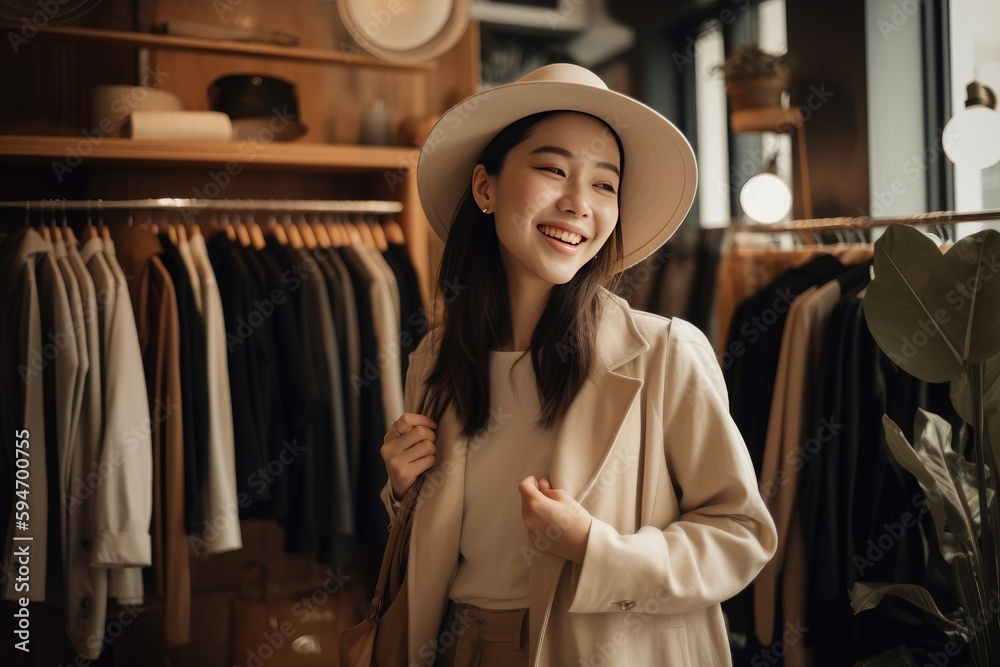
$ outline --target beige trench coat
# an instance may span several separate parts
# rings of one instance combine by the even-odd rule
[[[524,553],[530,564],[530,666],[539,667],[570,665],[619,665],[685,667],[730,665],[731,661],[721,604],[748,585],[776,550],[776,530],[759,492],[754,470],[744,442],[729,414],[725,383],[711,345],[700,331],[688,323],[631,310],[626,301],[605,292],[607,299],[599,330],[594,371],[559,424],[551,473],[552,484],[573,496],[594,518],[582,566],[542,551]],[[411,665],[430,665],[444,651],[437,634],[458,562],[467,443],[450,408],[437,425],[438,456],[426,479],[414,518],[408,565],[409,605],[409,650]],[[406,412],[419,405],[434,358],[430,334],[410,356],[405,399]],[[391,515],[388,487],[381,494]]]

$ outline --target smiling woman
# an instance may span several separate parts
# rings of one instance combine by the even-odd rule
[[[526,139],[507,154],[500,173],[489,173],[485,165],[479,163],[473,172],[473,196],[479,208],[493,214],[504,274],[508,282],[508,297],[528,297],[510,305],[512,322],[526,324],[518,331],[505,332],[506,340],[497,341],[501,349],[527,350],[533,328],[532,314],[541,312],[545,298],[552,286],[565,284],[602,249],[619,222],[617,190],[620,179],[620,152],[617,142],[596,142],[611,129],[597,118],[577,113],[554,113],[530,117],[534,123]],[[591,145],[599,145],[602,150],[591,152]]]
[[[669,121],[631,98],[612,92],[593,73],[573,65],[551,65],[461,103],[442,117],[421,154],[417,177],[422,205],[434,229],[446,241],[438,283],[464,288],[444,309],[443,320],[409,357],[404,411],[386,434],[381,451],[390,479],[382,495],[391,517],[401,498],[425,472],[434,485],[424,485],[412,516],[406,586],[412,612],[408,620],[409,665],[586,665],[598,655],[604,663],[679,666],[731,664],[720,603],[748,585],[775,551],[775,528],[761,500],[746,447],[729,415],[724,382],[711,346],[692,325],[635,311],[608,289],[622,270],[640,261],[665,242],[683,221],[696,191],[696,170],[690,145]]]

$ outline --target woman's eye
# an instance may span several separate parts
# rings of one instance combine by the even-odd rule
[[[540,167],[539,169],[544,171],[548,171],[561,176],[565,176],[565,172],[561,169],[557,167],[548,166],[544,167]]]
[[[612,185],[608,183],[601,183],[597,186],[604,189],[612,193],[615,193],[616,191],[613,185]]]

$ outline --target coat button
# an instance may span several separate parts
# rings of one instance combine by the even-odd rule
[[[631,600],[621,600],[623,601],[612,602],[611,604],[616,606],[622,611],[628,611],[635,606],[635,602]]]

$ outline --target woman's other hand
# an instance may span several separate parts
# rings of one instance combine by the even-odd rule
[[[522,501],[522,516],[531,544],[540,551],[547,551],[573,562],[582,563],[587,547],[592,517],[580,504],[563,490],[552,488],[548,478],[544,477],[537,479],[533,476],[528,476],[518,486]]]
[[[419,475],[434,465],[436,450],[435,440],[437,424],[427,416],[413,413],[404,413],[394,421],[390,430],[386,432],[380,452],[387,469],[393,495],[397,499],[401,499]]]

